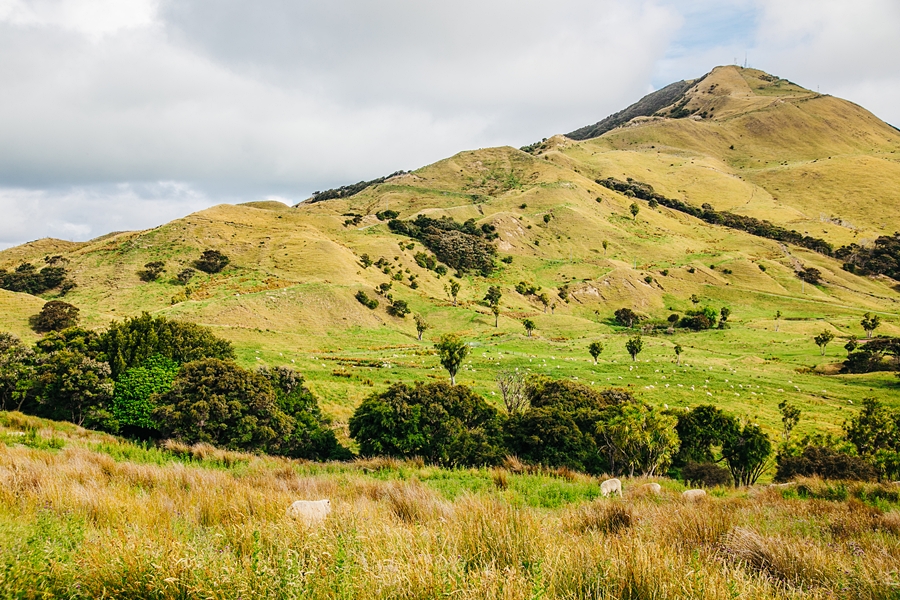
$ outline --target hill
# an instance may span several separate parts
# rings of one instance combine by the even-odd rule
[[[343,424],[363,397],[393,381],[444,377],[431,343],[444,332],[456,331],[472,343],[473,351],[459,378],[496,402],[495,373],[500,365],[603,385],[626,385],[652,403],[686,407],[712,401],[735,413],[757,417],[773,435],[781,427],[777,403],[786,398],[805,407],[801,431],[835,431],[855,402],[867,394],[897,403],[893,374],[836,375],[847,337],[864,335],[859,323],[864,312],[878,313],[884,321],[878,334],[899,335],[897,281],[851,274],[833,257],[712,223],[661,205],[655,207],[597,183],[610,177],[649,184],[664,197],[770,222],[837,246],[890,234],[900,215],[900,199],[894,185],[900,174],[900,133],[859,107],[751,69],[720,67],[678,92],[666,107],[654,96],[651,115],[634,117],[599,136],[578,141],[559,135],[524,151],[506,147],[467,151],[409,173],[403,172],[290,208],[271,202],[216,206],[146,231],[123,232],[72,246],[44,240],[0,252],[0,269],[60,254],[67,260],[68,276],[78,285],[63,298],[81,308],[84,323],[93,328],[144,311],[204,323],[235,344],[243,365],[291,365],[301,370],[327,410]],[[434,247],[390,229],[390,210],[405,222],[420,215],[494,227],[498,266],[490,275],[439,273],[427,266]],[[636,332],[613,322],[613,311],[626,306],[658,322],[705,305],[731,308],[729,329],[648,334],[639,360],[633,363],[624,348],[625,339]],[[27,319],[42,301],[28,293],[1,296],[0,328],[33,341]],[[390,316],[376,286],[391,283],[390,293],[432,324],[421,343],[410,318]],[[186,286],[176,278],[208,248],[228,255],[230,264],[217,274],[195,272]],[[482,298],[492,284],[503,289],[499,326]],[[165,273],[158,281],[143,282],[136,273],[153,261],[164,262]],[[838,336],[822,357],[811,339],[825,328]],[[807,284],[796,273],[812,267],[822,272],[821,285]],[[585,348],[596,339],[607,347],[595,367]],[[381,303],[369,310],[354,298],[361,290]],[[457,303],[445,290],[451,280],[462,284]],[[536,323],[535,337],[527,337],[521,323],[526,317]],[[519,281],[541,290],[535,295],[514,291]],[[674,345],[684,347],[683,365],[675,365]]]

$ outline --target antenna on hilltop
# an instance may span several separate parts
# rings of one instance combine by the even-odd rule
[[[747,58],[747,54],[745,51],[745,55],[744,68],[747,68],[748,64]]]

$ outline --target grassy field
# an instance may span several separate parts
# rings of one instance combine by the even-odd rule
[[[598,480],[564,470],[529,472],[513,461],[499,469],[446,470],[410,462],[378,460],[339,464],[314,464],[219,451],[206,446],[141,447],[72,426],[26,417],[17,413],[0,413],[0,598],[478,598],[896,598],[900,592],[900,490],[897,486],[830,483],[806,479],[786,488],[713,489],[705,502],[682,501],[680,483],[660,479],[664,492],[656,497],[640,487],[646,480],[625,480],[623,499],[600,499]],[[284,515],[294,499],[331,498],[333,512],[322,526],[308,528]]]

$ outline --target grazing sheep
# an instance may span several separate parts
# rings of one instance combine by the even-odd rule
[[[330,499],[322,499],[313,501],[301,500],[297,500],[289,506],[286,512],[287,516],[304,522],[305,525],[310,526],[317,525],[323,522],[331,511]]]
[[[616,493],[621,497],[622,495],[622,485],[620,480],[616,478],[602,481],[600,488],[602,497],[608,497]]]
[[[682,496],[684,500],[692,502],[699,501],[706,498],[706,494],[705,490],[701,489],[691,489],[683,492]]]
[[[647,490],[652,494],[657,495],[661,493],[662,489],[661,485],[655,482],[651,482],[646,484],[641,487]]]

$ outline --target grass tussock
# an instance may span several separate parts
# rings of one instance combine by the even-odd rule
[[[13,436],[0,443],[0,598],[193,597],[230,598],[502,598],[897,598],[900,554],[900,505],[879,496],[881,487],[848,488],[849,500],[810,498],[777,488],[730,492],[702,503],[684,504],[673,490],[651,497],[636,492],[644,480],[625,480],[625,499],[599,499],[599,483],[548,472],[516,472],[508,468],[443,470],[404,461],[360,461],[350,464],[314,464],[192,447],[143,448],[100,436],[92,438],[75,429],[57,430],[42,422],[18,424],[44,439],[59,438],[62,448],[34,447]],[[330,498],[333,511],[321,526],[306,528],[284,514],[293,500]],[[828,494],[813,481],[806,484],[816,494]]]

